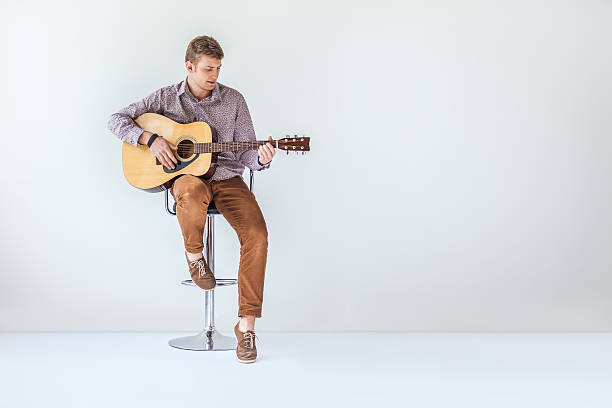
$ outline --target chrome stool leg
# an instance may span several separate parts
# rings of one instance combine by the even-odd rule
[[[203,351],[234,350],[237,348],[237,342],[234,335],[230,336],[221,334],[215,327],[214,322],[214,297],[215,289],[208,291],[204,291],[205,295],[205,320],[204,329],[196,335],[178,338],[173,339],[169,341],[169,345],[176,348],[188,350]],[[214,274],[214,215],[207,215],[207,222],[205,246],[206,260]],[[217,279],[217,287],[237,284],[237,279]],[[183,284],[195,286],[191,280],[186,280],[181,283]]]

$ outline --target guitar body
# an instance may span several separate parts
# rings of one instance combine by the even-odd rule
[[[177,177],[186,174],[208,178],[214,174],[216,166],[211,167],[211,163],[216,163],[219,153],[229,151],[256,150],[261,146],[269,144],[274,148],[303,154],[310,150],[309,144],[310,138],[297,136],[280,139],[234,141],[219,142],[215,129],[205,122],[194,122],[186,124],[180,124],[162,115],[154,113],[144,113],[133,120],[141,129],[157,134],[178,148],[174,155],[178,162],[173,169],[164,167],[146,145],[135,146],[127,142],[123,142],[122,153],[122,162],[125,179],[134,187],[150,192],[157,192],[169,189]]]
[[[205,175],[210,169],[214,153],[193,153],[193,147],[190,152],[187,147],[196,143],[208,143],[213,142],[213,129],[206,122],[194,122],[187,124],[180,124],[162,115],[154,113],[144,113],[134,120],[137,125],[144,130],[157,134],[179,148],[178,163],[173,170],[164,167],[146,145],[135,146],[127,142],[123,142],[122,155],[123,168],[125,177],[131,185],[140,189],[151,192],[157,192],[170,188],[173,180],[180,175],[187,174],[198,176]]]

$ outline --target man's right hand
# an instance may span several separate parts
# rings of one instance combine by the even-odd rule
[[[178,161],[174,153],[176,152],[178,148],[160,136],[155,139],[152,144],[150,148],[151,151],[156,157],[166,168],[170,169],[174,169]],[[152,134],[151,132],[145,132],[141,136],[142,139],[146,139],[143,144],[146,144]]]

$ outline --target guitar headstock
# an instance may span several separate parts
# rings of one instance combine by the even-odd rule
[[[295,152],[302,152],[302,154],[307,151],[310,151],[309,143],[310,139],[309,137],[306,137],[294,135],[294,136],[290,138],[288,134],[287,137],[278,140],[278,149],[285,150],[288,155],[290,151]]]

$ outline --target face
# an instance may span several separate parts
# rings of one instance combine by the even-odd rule
[[[215,87],[216,82],[221,68],[221,60],[211,56],[201,55],[196,65],[194,65],[191,61],[187,61],[186,64],[187,71],[192,83],[204,90],[212,91]]]

